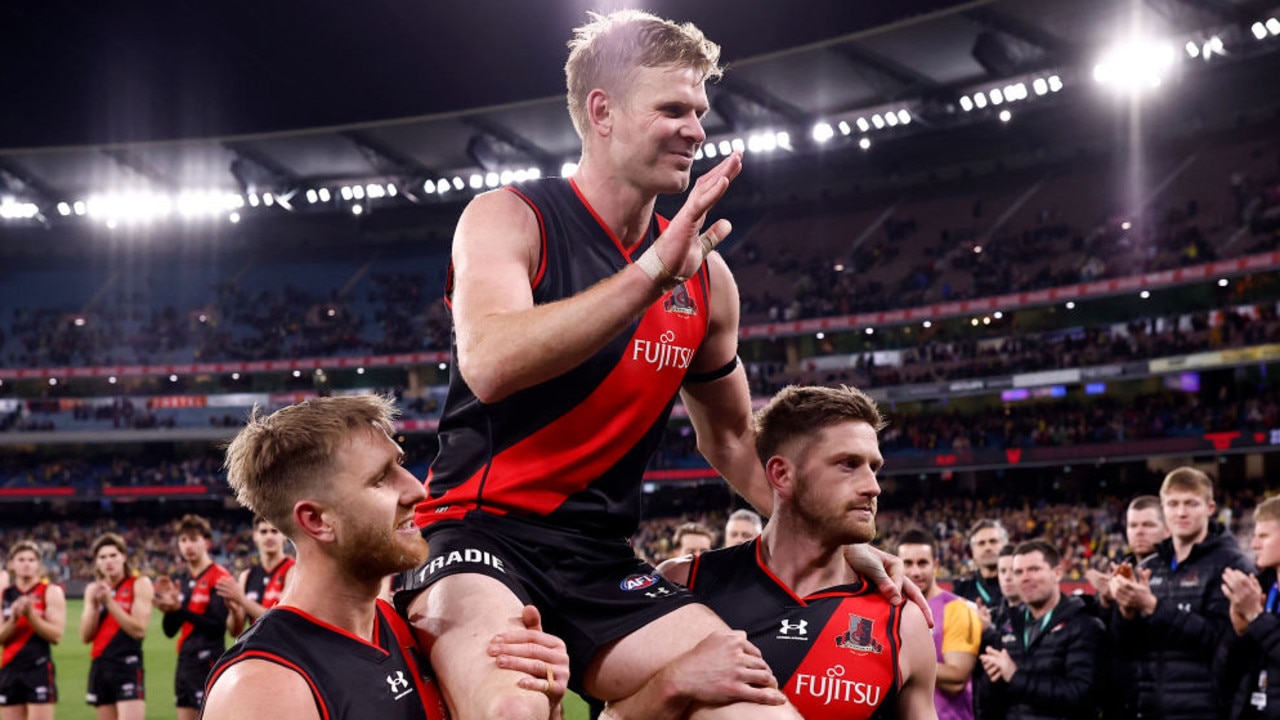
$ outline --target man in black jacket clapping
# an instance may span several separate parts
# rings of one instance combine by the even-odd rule
[[[1277,585],[1277,570],[1280,566],[1280,497],[1271,497],[1259,504],[1254,514],[1255,528],[1251,545],[1260,574],[1256,577],[1230,568],[1223,571],[1221,590],[1230,602],[1230,619],[1235,632],[1220,652],[1220,660],[1225,658],[1224,687],[1228,690],[1235,689],[1229,717],[1235,720],[1257,720],[1280,716],[1280,615],[1280,590]]]
[[[1061,595],[1061,556],[1055,547],[1041,539],[1018,544],[1013,557],[1013,570],[1022,603],[1007,614],[999,629],[1002,648],[989,647],[980,658],[984,669],[993,684],[993,694],[1002,695],[1009,720],[1070,720],[1096,718],[1098,711],[1098,655],[1104,632],[1102,621],[1087,612],[1081,599]]]

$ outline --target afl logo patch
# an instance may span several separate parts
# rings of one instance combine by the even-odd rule
[[[636,574],[626,577],[620,584],[621,589],[627,591],[635,591],[644,589],[652,586],[659,581],[655,576],[648,574]]]

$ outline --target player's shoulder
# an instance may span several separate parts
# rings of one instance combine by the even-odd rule
[[[319,716],[309,681],[298,671],[265,659],[250,658],[236,661],[217,671],[209,689],[202,717],[206,720],[237,720],[244,717],[271,717],[275,720],[310,720]]]

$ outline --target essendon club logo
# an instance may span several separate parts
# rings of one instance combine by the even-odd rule
[[[882,653],[883,645],[875,639],[873,634],[874,626],[874,620],[851,614],[849,618],[849,629],[836,637],[836,646],[858,652]]]
[[[666,312],[683,314],[688,315],[698,315],[697,308],[685,284],[681,284],[674,288],[664,302],[664,308]]]
[[[634,574],[624,579],[620,584],[620,588],[625,591],[632,591],[643,590],[656,584],[658,580],[655,576],[648,574]]]

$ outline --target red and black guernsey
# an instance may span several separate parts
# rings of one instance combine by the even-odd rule
[[[215,664],[206,685],[206,696],[212,691],[222,673],[237,662],[255,659],[274,663],[298,673],[309,685],[321,720],[363,720],[370,717],[385,720],[442,720],[448,717],[441,695],[433,680],[422,671],[427,667],[417,653],[410,628],[386,602],[378,601],[373,640],[369,642],[290,606],[281,605],[255,623]]]
[[[898,658],[901,645],[901,613],[866,583],[829,588],[802,598],[797,596],[766,567],[759,556],[759,539],[733,547],[701,554],[694,559],[688,584],[698,599],[711,607],[730,627],[744,631],[762,653],[786,695],[805,719],[866,720],[893,717],[893,704],[902,684]]]
[[[224,568],[214,562],[193,578],[188,570],[181,572],[175,581],[182,592],[182,604],[178,610],[164,614],[162,629],[167,637],[178,635],[177,646],[179,657],[195,658],[204,650],[214,650],[220,653],[225,647],[226,620],[229,613],[226,603],[216,592],[215,585],[223,577],[231,578],[231,574]]]
[[[3,652],[0,658],[0,667],[26,668],[35,667],[50,662],[50,645],[46,639],[36,633],[28,618],[24,615],[17,619],[13,633],[3,648]],[[30,597],[34,614],[43,616],[46,609],[46,592],[50,582],[44,578],[25,591],[20,590],[15,584],[4,589],[2,605],[4,618],[10,618],[13,604],[25,595]]]
[[[91,653],[92,658],[123,662],[141,657],[142,650],[141,641],[124,632],[115,618],[104,608],[99,611],[99,622],[97,632],[94,637]],[[123,579],[114,589],[114,599],[126,614],[130,612],[135,597],[134,590],[136,576],[131,576]]]
[[[641,479],[652,452],[656,449],[689,364],[706,336],[709,320],[709,279],[705,265],[691,279],[656,301],[645,313],[588,360],[560,376],[490,404],[480,403],[454,366],[439,428],[440,450],[428,475],[428,499],[418,506],[416,519],[420,526],[477,512],[534,517],[597,537],[625,537],[635,530],[640,514]],[[571,297],[618,273],[651,246],[667,223],[655,215],[645,239],[628,252],[599,218],[570,179],[548,178],[506,190],[517,194],[535,213],[541,233],[541,258],[532,291],[536,305]],[[537,338],[539,344],[555,345],[557,337]]]
[[[245,584],[245,593],[248,598],[260,604],[265,609],[270,609],[278,603],[284,589],[288,573],[295,563],[294,558],[286,556],[272,570],[268,571],[260,564],[255,563],[249,569]]]

